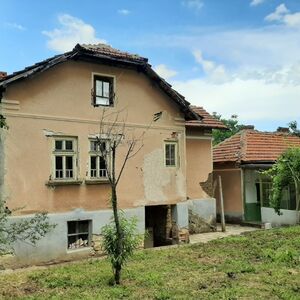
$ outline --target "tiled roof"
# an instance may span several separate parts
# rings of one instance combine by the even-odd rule
[[[215,146],[213,150],[213,162],[235,162],[239,163],[264,162],[275,162],[282,153],[288,148],[295,146],[300,147],[300,138],[289,133],[277,132],[260,132],[256,130],[247,130],[243,130]]]
[[[186,122],[186,126],[191,127],[195,127],[208,128],[213,129],[211,128],[218,129],[227,129],[227,127],[220,121],[213,116],[208,113],[203,107],[191,106],[192,110],[199,115],[202,119],[200,120],[191,120]]]
[[[94,44],[96,45],[90,44],[81,44],[80,47],[92,52],[96,55],[103,55],[112,57],[125,59],[138,62],[148,62],[148,59],[140,56],[136,54],[133,54],[126,52],[113,48],[109,45],[105,44]]]
[[[186,120],[196,120],[201,119],[190,107],[190,103],[185,98],[185,97],[173,89],[172,86],[156,73],[148,62],[148,59],[135,54],[131,54],[115,49],[108,45],[104,44],[91,45],[77,44],[72,51],[67,52],[63,54],[58,55],[37,63],[22,70],[11,74],[0,80],[0,91],[10,84],[16,81],[25,79],[36,74],[44,71],[68,60],[80,60],[103,63],[108,65],[134,68],[139,72],[143,73],[151,80],[179,106],[180,110],[184,113]]]

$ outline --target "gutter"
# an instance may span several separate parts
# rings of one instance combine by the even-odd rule
[[[253,163],[251,164],[244,164],[239,166],[243,169],[268,169],[272,167],[273,165],[273,163]]]

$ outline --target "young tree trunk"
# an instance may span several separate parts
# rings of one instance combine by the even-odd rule
[[[112,199],[112,206],[114,218],[114,220],[116,228],[117,240],[116,257],[119,258],[122,253],[122,231],[120,225],[118,210],[117,201],[117,195],[116,188],[117,188],[116,184],[115,167],[116,147],[115,148],[115,144],[112,149],[112,182],[111,186],[112,196],[111,201]],[[119,259],[117,259],[117,261],[114,267],[115,270],[114,275],[115,282],[116,284],[120,284],[121,276],[121,269],[122,267]]]
[[[300,186],[298,182],[296,181],[298,180],[295,180],[295,184],[296,200],[296,211],[299,211],[300,205]]]

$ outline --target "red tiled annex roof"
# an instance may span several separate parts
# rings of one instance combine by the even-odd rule
[[[202,120],[191,120],[186,122],[186,126],[191,127],[196,127],[214,129],[227,129],[227,127],[220,121],[213,116],[208,113],[203,107],[191,106],[190,107],[191,109],[201,117],[202,117]]]
[[[235,162],[239,163],[270,162],[275,162],[282,153],[287,149],[294,146],[300,147],[300,138],[287,133],[279,132],[260,132],[256,130],[243,130],[232,136],[214,147],[213,152],[213,162]]]

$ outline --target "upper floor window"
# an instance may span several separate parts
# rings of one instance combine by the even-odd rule
[[[166,142],[165,145],[165,165],[171,167],[176,167],[177,165],[177,143],[175,142]]]
[[[104,140],[90,140],[90,166],[89,175],[91,179],[96,179],[107,178],[107,169],[106,167],[108,162],[107,147],[107,142]]]
[[[76,138],[67,138],[61,137],[63,138],[55,138],[54,143],[54,149],[53,153],[54,159],[54,170],[53,175],[54,179],[63,180],[63,179],[70,180],[76,178],[76,170],[75,165],[76,167],[77,150],[76,152],[77,147]]]
[[[114,93],[114,88],[113,77],[108,77],[95,75],[94,78],[93,93],[92,97],[93,105],[96,106],[111,106],[113,105]]]

